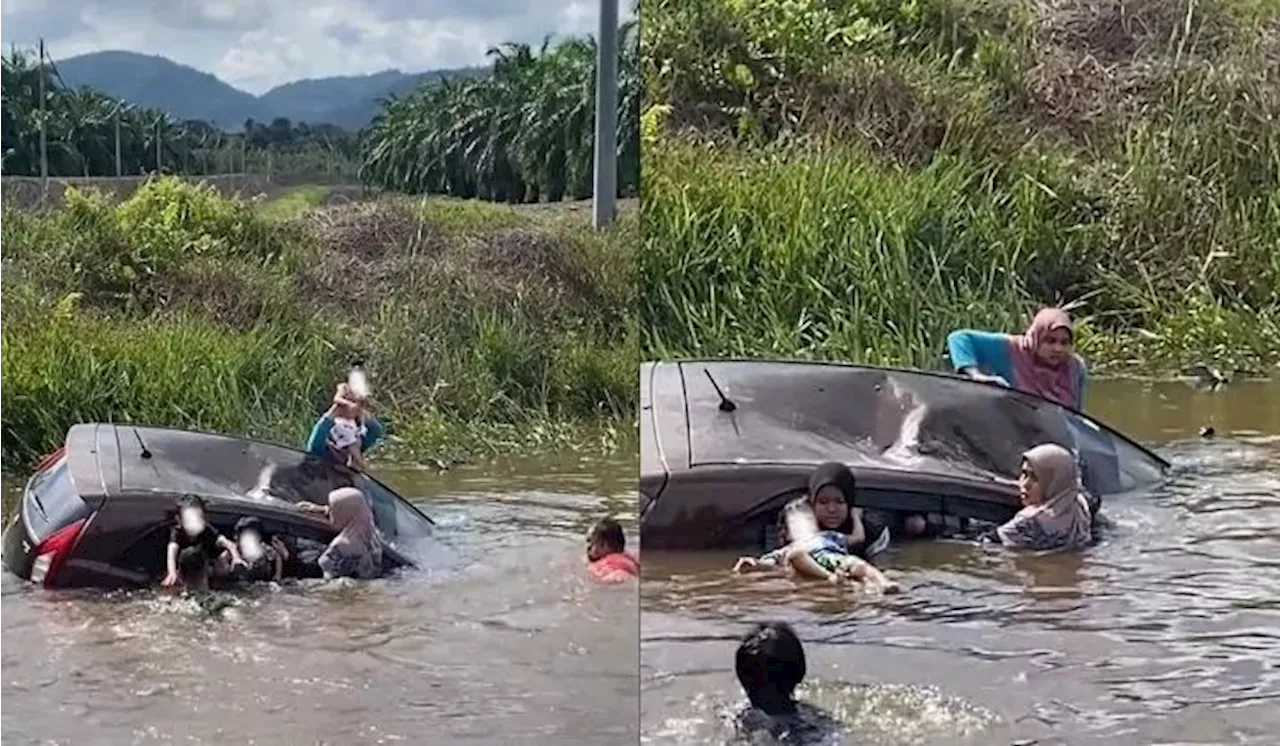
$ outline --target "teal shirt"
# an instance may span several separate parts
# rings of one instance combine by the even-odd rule
[[[1016,387],[1009,334],[962,329],[953,332],[947,336],[947,346],[953,369],[958,372],[966,368],[974,368],[989,375],[998,375]],[[1078,358],[1076,392],[1077,400],[1070,405],[1075,409],[1081,411],[1087,380],[1087,367]]]
[[[316,422],[307,441],[305,450],[312,455],[320,457],[328,457],[327,439],[334,423],[333,417],[329,415],[324,415]],[[376,417],[369,416],[364,420],[365,432],[362,438],[361,452],[366,453],[376,447],[382,440],[384,436],[384,428]]]

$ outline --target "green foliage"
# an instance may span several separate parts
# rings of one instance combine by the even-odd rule
[[[5,175],[40,175],[40,76],[44,76],[46,135],[50,176],[117,176],[116,136],[119,132],[120,175],[147,173],[211,174],[248,171],[288,176],[299,173],[354,177],[357,136],[332,125],[310,125],[279,118],[268,124],[246,121],[243,133],[232,134],[199,120],[177,121],[160,109],[133,106],[89,87],[67,88],[50,65],[39,66],[38,60],[18,49],[3,58],[2,82],[3,167]]]
[[[287,248],[286,231],[256,215],[248,204],[222,199],[212,187],[189,184],[174,176],[150,180],[117,206],[95,191],[68,190],[61,207],[47,215],[35,215],[7,208],[3,223],[3,242],[9,255],[22,257],[24,267],[50,291],[87,293],[94,302],[149,307],[155,301],[156,279],[199,257],[245,261],[261,264],[278,260]]]
[[[780,354],[935,366],[947,332],[960,325],[1017,330],[1038,303],[1067,302],[1083,320],[1082,345],[1097,367],[1180,366],[1204,357],[1247,368],[1280,360],[1280,74],[1276,12],[1249,3],[1203,2],[1076,0],[1039,6],[972,0],[773,0],[756,4],[729,0],[642,2],[646,91],[645,234],[640,260],[642,346],[645,354]],[[1108,66],[1105,82],[1093,72],[1101,61]]]
[[[285,212],[284,223],[264,217],[256,207],[169,178],[151,182],[116,208],[94,194],[75,194],[57,207],[37,214],[6,210],[3,220],[3,457],[6,468],[21,468],[60,439],[69,425],[84,420],[125,420],[250,434],[298,443],[352,356],[363,357],[371,370],[381,413],[392,428],[402,455],[441,462],[498,450],[587,444],[600,424],[633,414],[635,399],[634,276],[631,268],[638,220],[630,213],[604,235],[590,229],[578,215],[438,199],[395,199]]]
[[[592,180],[596,50],[593,39],[570,39],[536,53],[526,44],[509,44],[489,52],[494,61],[492,76],[451,80],[424,87],[406,98],[392,98],[364,135],[362,179],[367,184],[408,193],[432,193],[513,203],[581,199],[591,196]],[[634,25],[622,28],[619,63],[619,193],[634,196],[638,187],[640,86],[637,36]]]

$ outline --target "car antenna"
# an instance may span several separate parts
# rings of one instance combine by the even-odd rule
[[[704,372],[715,390],[720,399],[719,410],[726,412],[732,412],[736,410],[736,404],[725,395],[707,368],[704,368]]]
[[[141,457],[144,459],[151,459],[152,454],[146,446],[137,428],[133,427],[134,434],[141,449]]]

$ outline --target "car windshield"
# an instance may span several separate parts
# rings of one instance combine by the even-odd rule
[[[24,503],[24,512],[28,530],[33,540],[38,543],[60,529],[89,514],[92,510],[79,495],[70,477],[67,457],[63,455],[49,468],[33,477],[29,484]]]

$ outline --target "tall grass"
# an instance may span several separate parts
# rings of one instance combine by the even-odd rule
[[[633,216],[600,236],[578,217],[455,201],[391,199],[309,210],[288,219],[266,218],[251,206],[175,180],[157,180],[117,207],[92,195],[76,195],[43,214],[5,210],[3,294],[3,464],[18,469],[57,443],[70,425],[84,420],[129,421],[250,434],[299,444],[353,357],[364,358],[373,376],[380,414],[393,430],[393,448],[409,456],[437,462],[550,445],[600,445],[599,431],[632,414],[635,399],[632,254],[636,228]]]
[[[1280,361],[1280,17],[1251,3],[1186,2],[1071,0],[1038,5],[960,0],[866,0],[836,4],[815,0],[692,0],[643,2],[645,82],[651,105],[644,118],[644,247],[639,260],[644,355],[781,354],[936,367],[947,331],[964,325],[1018,331],[1039,303],[1064,303],[1083,321],[1081,345],[1095,367],[1174,368],[1203,360],[1251,371]]]

